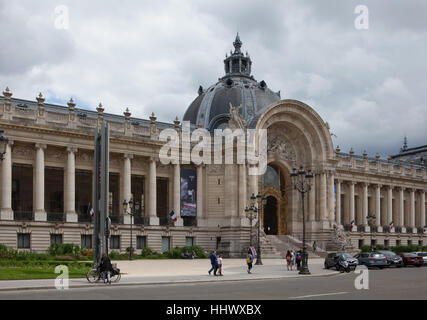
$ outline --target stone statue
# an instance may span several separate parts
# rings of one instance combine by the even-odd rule
[[[352,245],[350,240],[346,235],[344,231],[344,229],[342,225],[337,225],[335,222],[333,225],[333,236],[334,242],[340,250],[344,250],[343,251],[347,248],[352,248]]]
[[[242,110],[242,105],[235,107],[234,108],[230,102],[230,113],[229,128],[233,130],[238,129],[246,129],[246,122],[244,117],[240,112],[241,108]]]

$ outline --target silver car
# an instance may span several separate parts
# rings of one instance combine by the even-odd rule
[[[424,261],[424,265],[426,265],[427,263],[427,252],[415,252],[415,254],[416,254],[421,257],[422,257]]]

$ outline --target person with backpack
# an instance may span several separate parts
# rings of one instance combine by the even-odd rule
[[[246,261],[248,268],[247,272],[249,273],[247,274],[251,274],[251,270],[253,266],[253,258],[252,251],[249,247],[247,254]]]
[[[111,277],[111,272],[113,271],[113,267],[111,261],[106,253],[104,253],[102,259],[101,257],[100,269],[103,281],[106,283],[111,284],[111,280],[110,275]]]
[[[300,249],[296,254],[296,260],[297,270],[300,270],[302,258],[302,253]]]
[[[214,249],[209,256],[212,268],[208,271],[209,275],[210,275],[213,270],[216,277],[217,267],[217,259],[216,252]]]
[[[292,271],[292,255],[290,250],[288,250],[285,257],[287,264],[287,269],[288,271]]]

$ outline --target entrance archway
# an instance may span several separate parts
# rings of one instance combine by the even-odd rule
[[[263,231],[267,234],[274,235],[284,235],[287,231],[287,208],[286,185],[285,173],[279,165],[271,163],[267,167],[266,172],[262,178],[262,195],[267,197],[267,202],[261,214]]]
[[[267,199],[267,203],[265,207],[264,208],[264,232],[267,234],[277,235],[278,233],[278,202],[276,198],[272,196],[268,196]]]

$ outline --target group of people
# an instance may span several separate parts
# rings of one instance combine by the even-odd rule
[[[220,254],[217,255],[215,250],[211,252],[210,256],[209,256],[212,268],[208,271],[209,275],[210,275],[212,271],[214,272],[214,276],[223,276],[222,270],[223,262],[223,256],[224,255]]]
[[[296,251],[292,250],[288,250],[285,257],[287,264],[287,270],[289,271],[293,271],[294,266],[297,269],[295,270],[300,270],[301,266],[302,256],[302,251],[300,250]]]
[[[191,253],[187,250],[186,249],[185,253],[182,253],[182,258],[189,258],[193,259],[197,258],[196,254],[194,250],[191,251]]]

